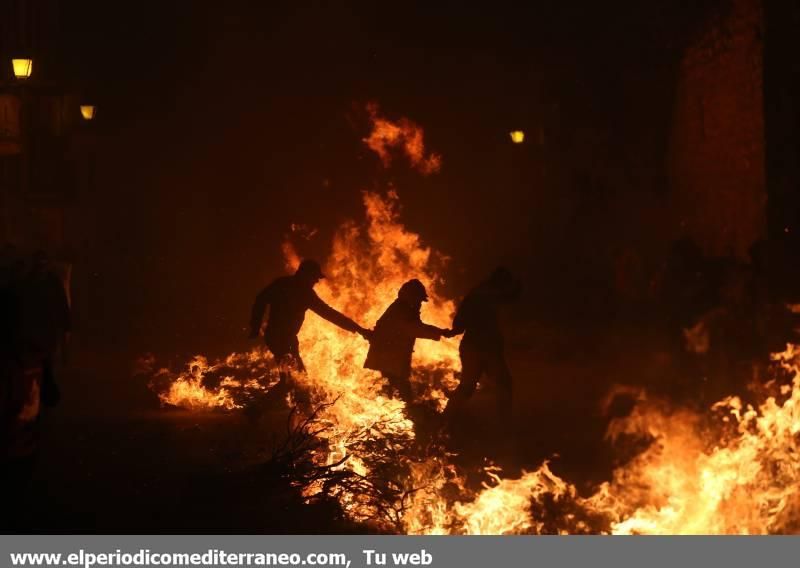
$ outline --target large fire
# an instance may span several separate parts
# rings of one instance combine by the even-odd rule
[[[650,441],[645,450],[614,472],[612,478],[587,496],[581,496],[573,485],[554,474],[547,463],[515,479],[504,478],[499,470],[488,466],[483,489],[468,490],[465,472],[456,467],[442,440],[421,442],[402,401],[384,394],[382,377],[362,367],[368,346],[362,337],[344,332],[309,312],[300,334],[300,351],[308,372],[295,374],[295,380],[310,393],[319,442],[311,458],[315,464],[343,472],[347,484],[320,480],[304,485],[304,495],[310,500],[323,495],[336,498],[347,516],[386,531],[425,534],[611,533],[618,534],[721,534],[794,532],[798,529],[800,460],[797,444],[800,427],[800,352],[793,345],[774,357],[780,368],[773,390],[758,406],[747,406],[736,396],[719,401],[704,415],[668,406],[643,394],[629,416],[611,422],[607,435],[611,443],[627,436]],[[336,233],[325,267],[326,277],[315,289],[325,301],[368,327],[374,324],[407,279],[418,278],[425,284],[431,299],[423,308],[423,321],[450,328],[455,303],[441,294],[446,258],[424,244],[419,236],[402,226],[398,193],[364,192],[365,221],[344,223]],[[191,409],[212,408],[235,410],[270,387],[278,377],[271,355],[259,348],[209,363],[205,357],[197,357],[178,375],[163,368],[155,374],[154,383],[163,402]],[[418,340],[414,356],[414,383],[418,396],[429,404],[432,413],[444,410],[448,391],[458,385],[458,338],[439,341]],[[288,269],[295,268],[299,259],[291,242],[283,244]]]
[[[628,418],[610,426],[609,435],[613,437],[623,433],[648,434],[655,442],[625,467],[615,471],[612,481],[602,486],[596,495],[587,500],[587,505],[608,512],[613,522],[613,532],[623,534],[760,534],[797,532],[800,512],[797,489],[800,482],[800,459],[798,455],[798,434],[800,430],[800,351],[790,343],[785,351],[772,356],[791,378],[783,383],[776,381],[769,385],[775,392],[756,407],[744,404],[737,396],[727,397],[712,406],[716,414],[702,416],[683,410],[669,411],[657,403],[643,403]]]

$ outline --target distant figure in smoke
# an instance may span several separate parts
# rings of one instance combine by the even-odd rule
[[[6,244],[0,252],[0,358],[4,364],[13,360],[20,360],[20,323],[21,319],[19,295],[21,288],[21,282],[25,272],[25,265],[14,245]]]
[[[40,251],[30,259],[16,251],[14,247],[6,246],[0,254],[0,484],[7,489],[7,498],[0,513],[0,529],[10,528],[17,522],[27,522],[26,517],[30,512],[30,483],[38,452],[41,426],[41,403],[50,406],[57,404],[60,396],[54,372],[55,353],[70,325],[69,308],[61,281],[49,268],[46,255]]]
[[[429,299],[424,286],[419,280],[413,279],[403,284],[399,290],[397,298],[386,310],[376,323],[364,367],[378,371],[388,380],[389,386],[395,389],[410,410],[413,403],[413,394],[410,380],[412,355],[416,339],[420,338],[438,340],[444,336],[451,337],[451,331],[421,322],[420,314],[422,303]]]
[[[321,317],[343,329],[369,338],[371,332],[326,304],[315,292],[313,288],[324,276],[318,262],[311,260],[303,260],[294,275],[278,278],[261,291],[256,298],[252,310],[250,326],[250,338],[257,338],[266,306],[270,306],[269,318],[264,334],[265,344],[279,363],[292,365],[299,370],[305,370],[300,356],[297,336],[303,324],[306,310],[311,310]],[[281,383],[275,391],[282,392],[288,388],[286,374],[281,372]]]
[[[40,367],[28,364],[21,348],[21,314],[20,299],[21,283],[26,269],[25,262],[14,246],[6,245],[0,253],[0,483],[4,489],[4,503],[0,511],[0,529],[6,531],[14,527],[25,510],[25,499],[29,497],[30,481],[35,463],[39,434],[39,417]]]
[[[465,333],[459,348],[462,367],[460,383],[450,397],[444,416],[450,419],[460,411],[468,399],[472,396],[481,377],[485,375],[495,381],[499,390],[497,404],[499,416],[510,417],[512,400],[512,378],[505,360],[504,347],[504,338],[498,324],[498,312],[501,305],[516,300],[520,293],[520,285],[506,268],[498,267],[488,279],[469,292],[458,308],[453,323],[453,335]]]
[[[60,391],[56,380],[55,369],[56,354],[60,348],[64,348],[66,337],[71,328],[71,313],[65,290],[60,278],[53,271],[46,253],[38,250],[33,256],[33,266],[22,284],[21,301],[22,329],[21,333],[24,351],[41,361],[42,377],[42,403],[51,406],[57,404],[60,399]]]

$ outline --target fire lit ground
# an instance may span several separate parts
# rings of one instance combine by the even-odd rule
[[[16,526],[24,532],[500,533],[798,533],[798,336],[789,325],[773,325],[798,302],[797,253],[771,256],[773,246],[797,242],[795,67],[797,10],[757,0],[651,3],[528,2],[493,8],[448,3],[352,4],[232,2],[223,15],[216,3],[157,3],[156,9],[125,13],[114,3],[82,1],[64,12],[64,59],[97,80],[101,103],[84,141],[93,151],[83,169],[97,189],[81,196],[84,216],[39,228],[44,236],[63,235],[65,255],[74,266],[75,331],[62,381],[63,401],[43,414],[39,459]],[[497,264],[507,264],[524,282],[522,299],[502,314],[514,387],[514,412],[502,426],[493,419],[493,385],[484,384],[448,436],[410,420],[401,402],[381,392],[381,378],[361,368],[368,344],[308,314],[299,341],[308,372],[293,377],[311,396],[313,408],[293,412],[291,399],[258,414],[251,411],[278,376],[272,360],[257,341],[245,340],[248,308],[258,289],[308,256],[321,260],[328,277],[316,287],[327,303],[371,327],[407,278],[420,278],[431,295],[422,319],[447,328],[458,300]],[[666,296],[662,267],[672,244],[687,234],[700,245],[704,263],[733,259],[768,281],[753,322],[716,324],[716,332],[680,318],[697,309],[690,294]],[[416,342],[414,385],[432,414],[441,412],[460,372],[456,339]],[[674,288],[681,293],[695,284],[691,271]],[[750,245],[767,243],[759,260]],[[2,24],[26,20],[26,10]]]

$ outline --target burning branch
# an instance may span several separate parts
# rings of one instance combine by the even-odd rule
[[[279,476],[288,478],[293,486],[303,488],[332,477],[346,460],[348,456],[343,457],[337,461],[326,465],[319,465],[312,459],[315,454],[327,451],[325,436],[333,427],[330,423],[326,423],[319,418],[321,412],[335,402],[318,405],[309,416],[302,417],[296,406],[291,408],[287,421],[287,433],[282,442],[273,447],[270,457],[264,465],[265,470],[277,472]]]

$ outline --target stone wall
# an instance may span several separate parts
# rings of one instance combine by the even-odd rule
[[[750,246],[766,234],[766,205],[764,111],[763,106],[763,14],[760,0],[734,0],[709,21],[704,30],[686,50],[679,68],[669,158],[669,168],[674,236],[691,236],[709,256],[735,256],[746,261]]]

